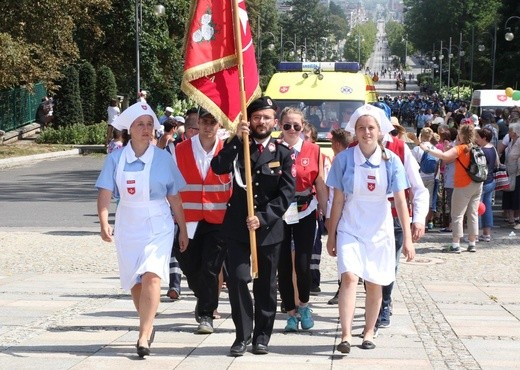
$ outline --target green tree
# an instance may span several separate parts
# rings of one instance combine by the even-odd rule
[[[292,8],[290,11],[282,15],[281,22],[284,32],[284,39],[296,43],[296,49],[298,53],[298,57],[303,60],[305,56],[309,59],[319,59],[319,55],[323,53],[322,46],[324,43],[324,39],[330,36],[329,10],[321,4],[320,0],[290,0],[285,3]]]
[[[398,57],[402,68],[404,68],[404,58],[413,54],[414,52],[413,46],[408,40],[408,35],[406,35],[404,25],[398,22],[392,21],[388,21],[385,26],[385,31],[386,33],[390,51],[390,54]]]
[[[491,48],[487,48],[488,52],[479,54],[476,48],[481,39],[491,45],[492,36],[485,34],[491,31],[493,34],[495,24],[499,27],[506,18],[505,2],[500,0],[490,0],[486,1],[474,0],[466,0],[462,2],[458,0],[403,0],[407,10],[405,14],[405,29],[409,39],[415,47],[423,53],[435,50],[438,58],[441,39],[444,47],[448,48],[450,36],[454,45],[458,46],[458,42],[461,31],[465,42],[463,48],[467,56],[471,55],[471,35],[475,34],[474,57],[474,81],[490,81],[491,69],[491,56],[489,52]],[[456,71],[455,59],[453,57],[451,69]],[[446,62],[450,61],[447,57],[448,52],[443,50]],[[508,0],[511,9],[514,5],[519,6]],[[466,63],[470,58],[465,58]],[[470,69],[466,65],[464,69]]]
[[[84,120],[85,124],[90,124],[95,123],[96,92],[96,72],[92,64],[88,62],[83,62],[79,67],[79,84],[81,101]]]
[[[38,81],[44,81],[50,89],[54,89],[53,82],[58,80],[61,74],[61,67],[75,62],[78,57],[78,49],[74,39],[74,32],[80,29],[88,30],[91,40],[100,35],[99,25],[93,22],[95,15],[108,9],[111,0],[60,0],[44,1],[22,0],[2,0],[0,4],[0,13],[3,17],[0,26],[0,88],[7,88],[25,84],[29,86]]]
[[[107,121],[108,118],[107,113],[107,107],[109,106],[111,99],[116,98],[117,94],[117,86],[115,77],[111,69],[107,66],[101,66],[98,70],[97,74],[98,80],[96,101],[97,101],[95,110],[96,116],[96,121]]]
[[[65,67],[61,73],[62,78],[57,81],[56,85],[59,87],[55,96],[54,117],[55,123],[59,126],[63,126],[75,124],[82,124],[84,123],[79,86],[79,76],[78,71],[73,65],[69,65]]]
[[[171,104],[175,97],[182,97],[179,87],[182,76],[184,58],[183,53],[183,39],[188,18],[190,0],[163,0],[159,2],[165,7],[165,15],[161,17],[155,16],[155,7],[158,2],[142,1],[142,17],[140,39],[140,62],[141,88],[150,92],[148,102],[153,105],[159,104],[166,105]],[[107,12],[97,14],[97,22],[103,26],[103,37],[93,41],[89,33],[78,33],[76,38],[79,46],[81,57],[92,62],[95,67],[108,66],[115,74],[120,94],[128,94],[133,102],[137,94],[136,72],[136,59],[135,0],[111,0],[111,6]]]
[[[347,36],[344,49],[344,56],[347,61],[359,61],[361,65],[364,65],[374,50],[377,34],[377,25],[372,21],[359,24],[352,28]]]

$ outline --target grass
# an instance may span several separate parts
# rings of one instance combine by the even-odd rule
[[[3,159],[13,157],[17,157],[37,154],[69,150],[74,148],[74,145],[43,144],[37,144],[32,140],[20,140],[13,143],[5,144],[0,144],[0,159]]]

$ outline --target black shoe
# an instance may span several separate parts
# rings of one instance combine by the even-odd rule
[[[146,356],[150,355],[150,348],[149,348],[142,346],[139,345],[139,340],[136,345],[137,353],[139,357],[143,358]]]
[[[364,349],[370,350],[375,348],[376,347],[374,343],[372,341],[368,340],[364,340],[362,343],[361,348]]]
[[[199,325],[197,329],[197,334],[210,334],[214,332],[213,324],[213,320],[212,317],[208,316],[201,316],[200,318]]]
[[[350,353],[351,347],[350,343],[347,341],[343,341],[337,346],[337,350],[342,353]]]
[[[267,354],[269,353],[268,348],[268,346],[260,343],[258,343],[253,345],[252,353],[255,354]]]
[[[333,298],[332,298],[326,303],[329,305],[334,305],[338,304],[339,298],[339,289],[338,289]]]
[[[321,292],[321,290],[319,286],[312,286],[310,290],[310,294],[312,295],[316,295]]]
[[[241,356],[245,353],[247,349],[247,345],[251,343],[252,337],[251,335],[247,340],[239,341],[237,338],[233,344],[230,349],[230,356],[237,357]]]

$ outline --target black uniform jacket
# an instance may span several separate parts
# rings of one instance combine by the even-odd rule
[[[295,178],[292,174],[293,160],[290,149],[279,143],[272,138],[261,154],[254,143],[250,144],[252,180],[255,214],[259,219],[261,227],[256,230],[257,245],[269,245],[281,242],[284,236],[284,223],[282,216],[294,200],[295,186]],[[233,182],[233,192],[228,204],[222,227],[223,236],[249,244],[249,231],[246,226],[247,208],[246,190],[237,185],[235,176]],[[237,164],[244,183],[246,183],[242,140],[235,136],[225,144],[221,151],[212,159],[211,166],[216,175],[233,172],[233,162],[238,155]]]

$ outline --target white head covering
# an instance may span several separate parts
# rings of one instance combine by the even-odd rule
[[[394,130],[393,125],[387,117],[385,111],[382,109],[369,104],[365,104],[355,110],[345,128],[345,130],[355,135],[355,125],[358,119],[362,116],[368,115],[374,118],[379,125],[382,134],[385,134],[389,132]]]
[[[156,130],[160,129],[160,124],[156,115],[151,107],[147,103],[143,102],[137,102],[129,107],[125,110],[113,121],[111,125],[115,128],[121,131],[125,129],[129,130],[132,123],[139,117],[143,115],[149,115],[153,118],[154,124],[154,129]]]

